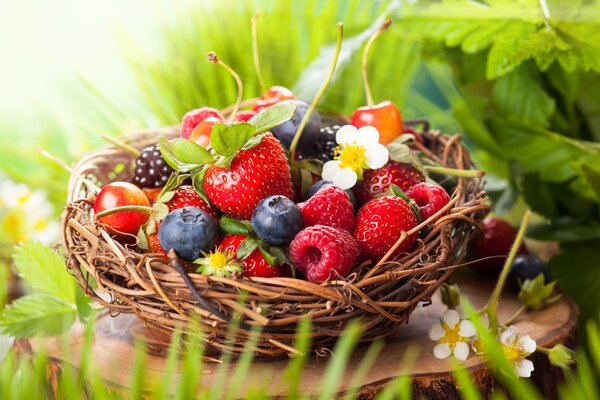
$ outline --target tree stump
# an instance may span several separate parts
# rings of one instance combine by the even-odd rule
[[[371,398],[397,377],[401,360],[409,347],[416,347],[420,353],[411,372],[413,376],[413,392],[415,396],[436,399],[459,399],[448,361],[436,359],[431,352],[435,344],[428,338],[428,329],[443,313],[445,308],[436,294],[430,306],[420,307],[412,314],[408,324],[398,327],[397,332],[388,338],[377,360],[367,375],[359,391],[360,397],[367,399]],[[117,388],[126,388],[131,381],[134,356],[134,339],[148,340],[151,349],[145,365],[145,374],[160,377],[166,366],[165,349],[153,345],[154,341],[145,327],[134,315],[121,315],[113,318],[106,313],[97,318],[95,339],[91,354],[96,369],[107,384]],[[572,348],[576,343],[578,308],[572,300],[563,295],[561,299],[544,310],[526,313],[515,322],[522,334],[529,334],[540,345],[548,347],[560,343]],[[70,358],[65,361],[60,340],[54,337],[28,340],[18,340],[15,345],[18,352],[27,356],[43,346],[53,365],[52,374],[59,374],[61,363],[68,362],[77,368],[80,359],[83,340],[82,328],[76,325],[71,332]],[[240,395],[248,388],[265,386],[267,394],[276,397],[285,395],[287,391],[286,380],[281,378],[289,360],[262,360],[255,360],[247,374]],[[546,399],[556,398],[556,388],[563,374],[558,368],[552,367],[544,354],[537,353],[531,356],[535,369],[531,379]],[[312,357],[302,371],[300,392],[306,395],[318,395],[328,359]],[[493,289],[493,282],[465,274],[458,281],[461,290],[477,308],[484,305]],[[479,356],[472,356],[464,364],[484,395],[489,395],[495,383],[493,376]],[[359,346],[351,356],[344,374],[339,381],[338,394],[350,389],[350,380],[369,346]],[[508,293],[502,296],[499,314],[501,320],[506,320],[520,307],[517,295]],[[219,363],[205,363],[198,379],[204,387],[214,382]],[[180,373],[176,370],[173,381],[178,382]]]

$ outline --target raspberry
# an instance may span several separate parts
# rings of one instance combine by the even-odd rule
[[[201,108],[192,110],[188,112],[183,116],[181,124],[180,133],[180,137],[188,139],[198,124],[206,119],[206,118],[211,117],[217,118],[223,121],[223,117],[219,111],[213,108],[207,107],[203,107]]]
[[[309,281],[320,282],[339,276],[345,277],[351,270],[358,256],[358,247],[350,233],[342,229],[321,225],[316,225],[307,228],[297,234],[290,246],[290,257],[297,267],[306,277]]]
[[[407,196],[413,199],[417,203],[423,221],[429,218],[445,206],[450,201],[450,197],[444,189],[437,185],[424,182],[415,185],[406,192]]]
[[[145,148],[135,162],[135,175],[133,179],[133,183],[142,188],[159,188],[165,185],[173,170],[164,160],[156,144]]]
[[[303,223],[304,227],[316,225],[324,225],[344,229],[348,231],[352,230],[354,226],[354,208],[347,193],[338,187],[333,185],[324,185],[318,192],[306,201],[297,205],[303,215]]]

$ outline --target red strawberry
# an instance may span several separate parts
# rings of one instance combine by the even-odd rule
[[[484,273],[494,275],[498,274],[501,270],[504,264],[506,258],[516,237],[517,233],[516,229],[507,221],[499,218],[486,218],[483,222],[483,230],[475,239],[471,244],[468,260],[479,260],[468,265],[478,271]],[[527,249],[523,243],[518,250],[518,254],[529,254]]]
[[[154,232],[154,233],[147,235],[148,249],[149,253],[154,253],[164,258],[168,258],[167,252],[161,246],[159,241],[157,232]]]
[[[396,242],[401,235],[401,231],[409,231],[418,224],[417,218],[408,203],[398,196],[385,196],[370,200],[357,212],[354,236],[361,252],[361,258],[376,261],[382,258]],[[418,235],[415,233],[405,239],[395,252],[395,255],[413,250]]]
[[[209,107],[203,107],[201,108],[195,109],[188,112],[183,116],[181,124],[180,135],[183,138],[189,138],[192,132],[200,122],[204,121],[207,117],[213,117],[217,118],[222,121],[223,117],[219,111],[213,108]]]
[[[142,190],[146,195],[148,198],[150,202],[150,204],[154,204],[158,197],[158,196],[162,190],[161,188],[142,188]]]
[[[354,188],[354,192],[360,205],[370,200],[376,196],[387,192],[391,184],[394,184],[404,191],[406,191],[414,185],[425,180],[425,176],[410,164],[401,163],[391,160],[381,168],[373,170],[369,169],[364,171],[363,179],[357,183]]]
[[[334,279],[340,276],[345,277],[351,270],[358,256],[358,249],[357,244],[348,231],[324,225],[316,225],[307,228],[298,233],[290,245],[290,257],[297,267],[306,277],[309,281],[318,282],[325,281],[330,278]]]
[[[297,205],[300,210],[303,218],[303,224],[304,228],[315,225],[324,225],[343,229],[348,231],[352,231],[354,224],[354,208],[347,193],[338,187],[333,185],[325,185],[314,195],[306,201]]]
[[[239,219],[249,220],[258,202],[264,198],[273,195],[283,195],[291,199],[293,198],[293,193],[290,170],[285,153],[278,140],[268,132],[257,146],[246,150],[240,150],[233,158],[229,169],[215,165],[213,165],[207,170],[204,185],[204,189],[210,201],[221,210]]]
[[[188,207],[196,207],[205,211],[217,220],[220,219],[217,210],[213,207],[205,202],[192,186],[184,185],[175,190],[174,196],[170,200],[165,203],[170,211],[181,208]]]
[[[279,267],[270,265],[263,256],[258,248],[251,252],[248,256],[241,260],[239,260],[243,266],[245,275],[251,277],[276,277],[281,276],[281,271]],[[237,249],[244,240],[248,239],[248,237],[243,235],[225,235],[217,247],[217,251],[228,252],[235,254],[237,253]]]
[[[422,182],[415,185],[406,192],[407,196],[414,200],[419,207],[420,214],[423,221],[427,219],[445,206],[450,200],[450,198],[446,191],[440,186],[426,182]]]

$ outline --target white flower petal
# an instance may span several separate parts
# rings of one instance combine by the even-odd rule
[[[327,162],[323,165],[322,176],[323,180],[332,181],[333,181],[333,177],[337,175],[339,168],[340,161],[338,160],[332,160]]]
[[[520,337],[518,341],[518,345],[525,353],[529,354],[533,353],[536,349],[536,342],[528,335],[527,335],[523,337]]]
[[[455,347],[453,353],[454,357],[459,360],[464,361],[468,358],[469,354],[469,347],[467,343],[465,342],[459,342],[455,344]]]
[[[336,136],[336,142],[339,144],[347,143],[351,143],[357,141],[358,137],[358,129],[351,125],[344,125],[337,131]]]
[[[440,323],[436,322],[430,327],[429,332],[429,337],[430,339],[435,341],[439,340],[445,336],[445,332]]]
[[[443,322],[444,322],[451,328],[455,327],[459,322],[460,320],[459,315],[457,311],[452,309],[447,309],[449,310],[446,310],[442,318]]]
[[[513,344],[517,338],[518,330],[516,326],[512,325],[513,326],[509,326],[506,330],[502,332],[500,339],[503,344],[509,346]]]
[[[531,376],[531,372],[534,370],[534,365],[531,361],[527,359],[523,359],[518,361],[515,366],[517,374],[521,377],[529,378]]]
[[[433,350],[433,353],[436,358],[440,359],[444,359],[448,357],[452,352],[452,350],[448,344],[449,343],[443,343],[436,345]]]
[[[358,131],[357,140],[356,138],[357,144],[361,145],[367,148],[374,146],[379,143],[379,131],[375,127],[371,126],[362,126]]]
[[[476,330],[475,327],[472,322],[467,320],[464,320],[460,322],[459,335],[466,338],[474,336],[476,334]]]
[[[384,146],[380,144],[376,144],[368,149],[367,147],[365,154],[366,158],[366,163],[370,169],[377,169],[383,167],[388,161],[389,157],[389,153],[388,149]]]
[[[340,168],[338,174],[332,180],[334,185],[338,186],[343,190],[349,189],[353,187],[356,183],[358,178],[356,172],[350,168]]]

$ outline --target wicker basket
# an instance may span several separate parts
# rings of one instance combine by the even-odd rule
[[[437,287],[447,279],[465,255],[466,248],[478,224],[488,211],[482,178],[459,178],[447,209],[450,213],[436,221],[432,228],[419,238],[414,251],[367,268],[357,268],[346,278],[320,284],[292,278],[274,278],[212,277],[190,272],[188,283],[169,260],[136,252],[135,244],[123,245],[112,238],[104,228],[95,223],[92,207],[96,192],[79,177],[92,177],[102,184],[117,180],[131,180],[133,155],[119,148],[107,146],[83,158],[75,168],[75,173],[70,180],[67,203],[62,220],[62,238],[69,268],[89,296],[116,313],[136,313],[152,331],[161,333],[166,342],[164,333],[180,328],[189,334],[190,317],[195,314],[204,333],[203,338],[215,358],[225,349],[238,353],[243,351],[253,326],[261,327],[262,333],[255,347],[256,355],[275,357],[296,352],[292,344],[298,320],[308,317],[312,319],[312,347],[318,354],[323,353],[342,333],[349,320],[360,319],[363,327],[362,341],[371,341],[389,335],[400,323],[406,323],[411,313],[419,303],[427,303]],[[472,169],[469,153],[460,143],[460,136],[447,136],[434,131],[425,134],[427,146],[419,145],[421,151],[444,166],[462,169]],[[144,131],[126,136],[121,139],[140,149],[156,142],[160,136],[177,137],[178,127]],[[232,315],[242,315],[236,340],[226,340]],[[94,290],[90,284],[90,275],[98,284]],[[424,221],[414,231],[424,228],[429,221]],[[116,173],[118,163],[127,166]]]

